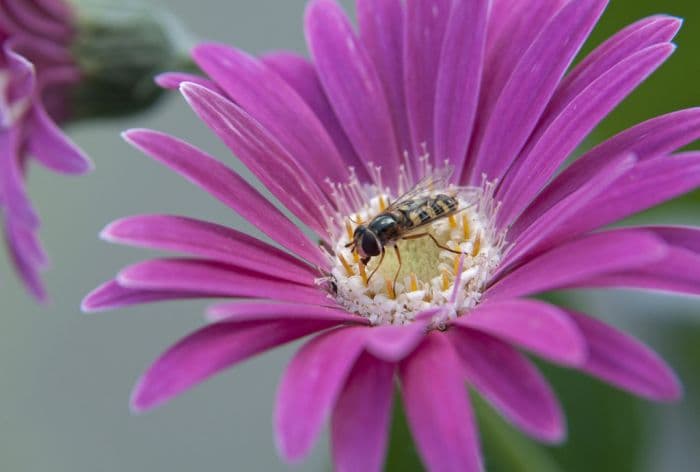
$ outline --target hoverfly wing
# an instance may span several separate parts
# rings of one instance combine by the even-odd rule
[[[447,166],[426,176],[425,176],[410,189],[392,201],[385,211],[389,212],[396,209],[402,202],[426,195],[438,189],[447,187],[450,178],[454,172],[454,166]]]

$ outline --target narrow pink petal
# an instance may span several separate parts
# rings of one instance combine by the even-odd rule
[[[410,324],[403,326],[378,326],[373,328],[367,338],[367,343],[366,347],[367,351],[378,358],[388,362],[399,362],[412,353],[418,346],[425,337],[427,332],[428,320],[420,321],[417,320]]]
[[[413,149],[403,84],[404,80],[403,60],[404,56],[404,21],[405,9],[401,0],[356,0],[356,7],[360,38],[375,66],[383,85],[397,138],[399,152],[409,152]]]
[[[231,265],[196,259],[154,259],[135,264],[124,269],[118,275],[117,280],[119,284],[128,288],[155,291],[172,291],[196,294],[206,293],[224,297],[270,298],[282,301],[316,304],[324,304],[328,302],[327,296],[318,288],[312,285],[304,286],[273,277],[268,274],[255,272]]]
[[[10,260],[15,269],[15,271],[23,283],[25,288],[32,297],[43,304],[48,301],[46,290],[40,274],[44,264],[36,261],[32,254],[27,252],[22,246],[27,244],[16,239],[16,232],[5,230],[5,237]]]
[[[48,258],[40,240],[38,228],[28,227],[10,217],[5,219],[4,226],[6,236],[9,244],[12,244],[23,259],[35,265],[39,269],[45,269],[48,265]]]
[[[318,275],[318,271],[299,260],[276,248],[257,239],[227,227],[186,217],[166,215],[139,215],[118,220],[105,227],[100,236],[110,242],[154,249],[180,252],[214,261],[225,262],[259,272],[270,272],[276,277],[309,285]]]
[[[303,222],[320,234],[325,234],[326,229],[321,214],[317,209],[319,205],[330,205],[312,178],[294,160],[273,136],[252,117],[241,108],[229,100],[206,88],[192,83],[186,83],[181,86],[181,91],[192,108],[233,152],[267,188],[276,197]]]
[[[16,51],[18,50],[21,39],[14,37],[5,41],[2,45],[3,58],[0,54],[0,58],[3,62],[3,68],[7,69],[7,79],[6,90],[4,91],[3,102],[6,101],[10,103],[23,99],[31,99],[36,87],[36,67],[26,56]],[[1,114],[5,110],[0,110]]]
[[[611,156],[632,153],[641,161],[668,154],[700,138],[700,107],[671,113],[649,120],[619,134],[601,144],[581,157],[554,179],[528,207],[516,224],[525,227],[570,193],[592,179],[598,178],[601,167]]]
[[[628,288],[678,293],[700,296],[700,255],[696,252],[680,247],[671,247],[661,260],[636,268],[612,273],[595,275],[589,278],[578,281],[576,287],[605,287]]]
[[[504,179],[498,197],[503,203],[498,217],[500,226],[507,226],[530,202],[575,149],[603,118],[670,56],[676,47],[671,44],[662,43],[643,50],[622,61],[603,74],[569,102],[554,118],[549,119],[545,116],[545,124],[540,124],[526,147]]]
[[[530,2],[524,2],[520,0],[493,0],[489,17],[486,52],[476,133],[482,137],[486,123],[493,112],[494,106],[518,63],[522,59],[523,55],[557,11],[565,4],[567,0],[553,0]]]
[[[172,90],[178,90],[183,83],[188,82],[197,84],[207,88],[215,92],[223,95],[225,92],[214,82],[202,76],[189,73],[179,72],[167,72],[157,75],[155,78],[155,82],[161,87]]]
[[[65,40],[71,36],[71,25],[67,23],[59,21],[38,9],[34,2],[23,0],[4,0],[3,5],[3,16],[7,15],[15,19],[24,32],[35,35],[51,37],[55,41]]]
[[[210,321],[270,321],[285,320],[318,321],[332,321],[356,324],[370,324],[366,318],[350,313],[340,308],[321,307],[317,305],[301,304],[256,302],[252,303],[244,302],[225,302],[211,306],[207,310],[207,315]]]
[[[693,252],[700,254],[700,228],[696,227],[676,226],[650,226],[643,229],[651,231],[658,236],[671,245],[687,249]]]
[[[581,0],[567,3],[549,22],[542,32],[523,55],[500,95],[483,133],[483,141],[479,143],[471,172],[470,183],[480,183],[482,173],[486,174],[489,180],[501,178],[525,143],[540,117],[563,75],[595,24],[607,4],[607,0]]]
[[[500,265],[498,273],[503,272],[523,258],[551,247],[563,239],[557,235],[567,231],[571,220],[577,217],[586,206],[597,197],[614,191],[614,188],[624,175],[630,171],[638,161],[631,154],[610,158],[601,169],[600,178],[591,180],[558,202],[550,209],[525,229],[517,225],[508,230],[508,238],[515,243]]]
[[[123,287],[116,280],[111,280],[102,285],[94,290],[83,299],[81,306],[81,310],[86,313],[93,313],[143,304],[166,301],[187,299],[194,298],[211,298],[217,296],[213,293],[194,293],[179,291],[164,291],[142,290]]]
[[[156,360],[138,382],[132,395],[132,408],[139,412],[154,408],[214,375],[259,353],[332,326],[334,322],[308,321],[273,321],[247,323],[223,322],[209,325],[189,335],[178,342]]]
[[[5,44],[11,44],[13,49],[26,57],[31,58],[31,61],[38,71],[39,75],[36,82],[39,87],[48,84],[65,80],[74,84],[78,82],[80,78],[80,73],[75,65],[71,55],[70,49],[65,45],[57,43],[47,38],[36,36],[27,36],[21,33],[8,40]],[[63,70],[62,74],[67,74],[62,77],[53,77],[54,70]],[[73,72],[68,73],[69,69]]]
[[[265,64],[276,72],[292,87],[314,112],[325,128],[332,139],[347,165],[355,167],[360,176],[366,176],[364,164],[359,158],[340,123],[324,91],[314,65],[307,59],[295,53],[287,52],[278,52],[265,54],[261,59]]]
[[[174,170],[236,211],[253,225],[274,240],[293,252],[311,262],[323,267],[327,264],[319,250],[309,240],[298,227],[287,218],[247,182],[227,167],[203,152],[184,142],[165,134],[147,130],[131,130],[124,134],[125,139],[151,157]]]
[[[404,87],[409,121],[413,141],[412,158],[416,159],[427,151],[434,163],[449,156],[437,156],[434,151],[435,135],[436,94],[442,47],[452,7],[451,0],[417,0],[406,3],[406,10],[404,28]]]
[[[47,11],[50,14],[65,24],[70,24],[70,22],[74,20],[74,12],[73,7],[62,0],[35,0],[36,4]]]
[[[321,82],[335,112],[360,158],[364,161],[382,167],[382,177],[391,188],[396,188],[400,154],[388,104],[379,75],[364,46],[358,39],[340,6],[331,0],[313,0],[307,8],[305,19],[305,27],[307,42],[318,71]]]
[[[20,148],[22,130],[16,127],[5,129],[0,128],[0,199],[2,200],[4,217],[30,228],[37,228],[40,223],[39,216],[33,207],[28,195],[21,166]]]
[[[278,390],[274,421],[278,449],[283,457],[290,462],[296,462],[302,459],[309,451],[337,400],[350,373],[362,352],[367,328],[346,328],[332,331],[316,337],[304,345],[293,358],[285,372]]]
[[[436,84],[434,146],[435,158],[438,163],[448,159],[455,169],[463,169],[472,133],[478,103],[485,49],[487,23],[490,4],[488,0],[467,0],[454,3],[447,25],[440,58]]]
[[[490,336],[471,330],[456,328],[449,331],[448,336],[459,356],[468,381],[511,422],[529,435],[541,441],[556,443],[563,441],[566,433],[565,420],[560,406],[553,392],[541,374],[524,356],[508,345]]]
[[[87,173],[93,169],[93,165],[90,160],[58,127],[48,115],[42,106],[35,104],[32,109],[30,120],[31,131],[27,144],[27,151],[43,165],[56,172],[78,175]]]
[[[577,96],[601,76],[621,62],[650,46],[671,41],[681,27],[682,21],[677,18],[664,15],[656,15],[641,20],[626,27],[611,37],[584,58],[561,82],[548,107],[551,110],[561,110],[566,107],[571,100]]]
[[[338,152],[323,125],[302,98],[278,74],[258,60],[243,52],[225,45],[211,43],[198,45],[193,51],[193,56],[199,67],[221,87],[233,101],[241,107],[276,139],[283,148],[302,166],[312,172],[315,182],[323,182],[326,177],[338,182],[344,181],[347,176],[347,165]]]
[[[539,301],[514,299],[489,301],[478,305],[470,314],[455,319],[454,324],[466,328],[483,332],[507,342],[512,343],[550,361],[565,365],[576,366],[582,365],[587,355],[585,342],[577,328],[563,311],[557,307]]]
[[[401,363],[400,368],[401,391],[404,401],[407,420],[412,432],[419,453],[427,470],[446,472],[475,472],[483,470],[483,466],[475,420],[469,401],[462,368],[454,350],[444,333],[433,332],[413,355]]]
[[[389,432],[394,385],[393,380],[394,366],[365,354],[360,358],[351,372],[333,410],[331,428],[331,437],[334,469],[338,472],[380,472],[383,468]]]
[[[696,189],[700,184],[700,152],[689,152],[673,156],[664,156],[640,162],[613,185],[609,191],[598,195],[576,214],[575,218],[557,232],[557,237],[560,239],[602,227]]]
[[[630,230],[624,229],[586,235],[555,248],[531,260],[504,276],[487,290],[486,297],[493,300],[500,298],[513,298],[571,286],[582,280],[592,277],[639,267],[652,263],[663,258],[667,249],[666,244],[652,233],[638,230]]]
[[[640,396],[657,401],[678,401],[682,395],[682,387],[674,371],[655,353],[635,339],[589,316],[570,311],[569,315],[578,326],[589,345],[589,359],[582,370],[607,382]]]

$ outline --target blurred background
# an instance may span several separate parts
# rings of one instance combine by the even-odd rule
[[[130,127],[147,127],[167,131],[197,144],[249,176],[216,138],[195,117],[175,93],[147,114],[127,119],[80,124],[70,129],[72,137],[96,160],[97,172],[82,179],[59,178],[35,167],[30,178],[30,192],[44,220],[43,238],[54,266],[45,279],[53,301],[46,307],[37,306],[9,274],[5,253],[0,254],[0,471],[84,472],[228,470],[288,470],[275,455],[270,414],[279,375],[296,346],[292,345],[257,358],[221,375],[148,415],[133,416],[127,408],[131,387],[148,364],[174,341],[202,324],[202,302],[163,304],[89,316],[79,313],[80,298],[123,266],[146,256],[145,252],[107,245],[96,238],[103,225],[120,216],[153,212],[186,214],[256,232],[216,201],[127,146],[118,134]],[[657,405],[642,401],[571,371],[545,366],[569,418],[569,441],[561,447],[543,447],[526,439],[481,405],[479,411],[489,470],[519,471],[697,471],[700,439],[700,300],[626,292],[595,292],[552,294],[558,302],[592,313],[646,341],[676,368],[685,385],[685,400],[675,405]],[[584,52],[628,23],[654,13],[668,13],[685,18],[675,55],[604,122],[589,141],[593,144],[637,122],[676,109],[700,104],[700,3],[696,0],[612,1]],[[279,48],[305,50],[301,21],[305,0],[197,0],[153,0],[179,17],[196,36],[226,42],[253,52]],[[695,193],[634,218],[634,222],[667,222],[700,225],[700,194]],[[401,414],[397,411],[388,465],[393,470],[419,470]],[[330,470],[326,435],[299,470],[320,471]],[[351,11],[351,0],[341,1]]]

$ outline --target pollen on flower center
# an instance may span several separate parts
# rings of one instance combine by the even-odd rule
[[[375,186],[363,186],[356,182],[350,182],[351,190],[337,185],[336,200],[344,195],[353,195],[349,202],[345,200],[340,207],[354,205],[357,210],[331,218],[336,223],[331,253],[332,267],[329,277],[332,281],[333,295],[340,304],[349,311],[368,318],[374,325],[410,323],[420,313],[433,308],[444,306],[443,318],[459,316],[467,312],[479,302],[483,288],[501,258],[503,242],[493,227],[493,208],[489,184],[480,189],[449,186],[432,188],[412,196],[398,209],[403,197],[393,198]],[[374,231],[369,237],[369,247],[374,250],[370,258],[357,235],[365,231],[379,228],[378,220],[390,214],[383,227],[387,227],[380,240],[374,237]]]

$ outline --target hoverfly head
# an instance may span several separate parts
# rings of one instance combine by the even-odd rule
[[[379,240],[376,234],[370,229],[360,225],[355,232],[354,238],[357,243],[356,248],[360,256],[367,261],[372,257],[380,255],[382,248]]]

